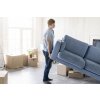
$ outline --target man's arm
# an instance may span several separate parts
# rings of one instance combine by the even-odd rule
[[[47,44],[49,56],[50,58],[50,55],[52,47],[52,38],[49,32],[48,35],[46,37]]]
[[[51,52],[52,46],[52,44],[50,39],[47,40],[48,45],[48,49],[49,57]]]

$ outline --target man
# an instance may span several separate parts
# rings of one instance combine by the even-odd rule
[[[49,19],[48,22],[48,30],[45,32],[43,40],[43,45],[44,49],[43,47],[43,53],[45,57],[45,70],[44,71],[43,82],[48,83],[50,83],[48,82],[53,80],[48,77],[50,69],[51,69],[52,64],[52,60],[50,58],[51,52],[52,54],[54,40],[54,32],[53,28],[55,27],[55,20],[53,19]]]

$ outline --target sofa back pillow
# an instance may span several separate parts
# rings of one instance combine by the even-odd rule
[[[93,46],[89,46],[88,52],[86,54],[85,58],[91,60],[92,61],[100,64],[100,48],[95,47]]]
[[[65,48],[65,50],[67,50],[82,57],[84,57],[88,48],[88,44],[85,43],[71,37],[67,35],[66,34],[64,42],[66,43]]]

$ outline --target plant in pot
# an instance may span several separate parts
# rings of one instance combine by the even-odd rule
[[[33,54],[32,50],[29,50],[28,53],[30,58],[32,58],[32,52]]]

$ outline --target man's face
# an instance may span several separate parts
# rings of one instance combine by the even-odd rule
[[[51,24],[53,25],[49,25],[49,28],[53,28],[51,29],[55,28],[55,23]]]
[[[52,26],[52,28],[55,28],[55,23],[53,23]]]

